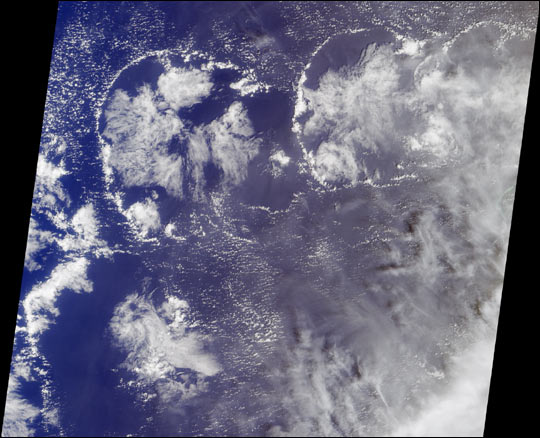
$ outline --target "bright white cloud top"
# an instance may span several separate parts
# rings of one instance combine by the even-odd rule
[[[156,390],[156,395],[168,402],[172,402],[176,399],[193,397],[205,387],[205,377],[212,376],[221,371],[221,367],[212,354],[204,351],[204,345],[208,339],[201,332],[196,321],[190,316],[190,307],[187,302],[174,296],[169,296],[157,308],[149,298],[133,293],[117,306],[110,324],[110,328],[115,340],[127,356],[122,366],[135,374],[137,380],[127,383],[128,387],[136,384],[139,389],[144,388],[148,391]],[[196,373],[197,379],[195,384],[182,383],[178,378],[178,373]]]
[[[133,221],[136,227],[140,229],[141,233],[145,236],[149,234],[152,231],[159,229],[161,225],[157,204],[151,199],[147,197],[146,201],[133,203],[126,211],[126,215],[129,220]]]
[[[112,145],[107,155],[107,164],[116,169],[126,187],[158,185],[166,189],[170,195],[183,199],[185,183],[191,181],[195,188],[191,196],[201,200],[205,183],[204,168],[209,162],[222,171],[222,184],[226,186],[236,186],[246,178],[248,164],[258,152],[261,140],[256,138],[251,122],[242,103],[238,101],[233,102],[222,115],[209,123],[192,127],[177,114],[178,110],[198,104],[210,95],[213,86],[210,73],[221,65],[210,63],[205,71],[193,67],[181,68],[172,67],[158,77],[156,92],[147,84],[139,88],[135,97],[131,97],[123,89],[116,89],[110,103],[105,110],[105,125],[102,136]],[[188,153],[169,152],[171,141],[186,145]]]

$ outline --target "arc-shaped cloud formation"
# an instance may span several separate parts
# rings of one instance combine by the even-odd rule
[[[204,170],[207,164],[212,163],[221,173],[221,183],[225,186],[239,185],[246,177],[248,163],[258,152],[261,141],[257,139],[246,110],[240,101],[235,101],[226,108],[223,114],[211,122],[194,127],[188,122],[179,117],[177,111],[200,103],[210,95],[213,85],[209,71],[192,68],[172,68],[159,76],[155,92],[148,83],[139,88],[136,96],[130,97],[126,90],[116,89],[104,112],[105,124],[103,135],[110,143],[110,151],[107,155],[109,164],[118,171],[125,186],[162,186],[170,195],[180,198],[184,196],[184,182],[191,181],[194,187],[193,198],[201,199],[206,180]],[[184,144],[186,152],[182,153],[170,151],[172,141]]]

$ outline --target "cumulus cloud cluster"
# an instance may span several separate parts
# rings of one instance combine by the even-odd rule
[[[129,220],[133,221],[136,227],[139,228],[141,233],[145,236],[152,231],[159,229],[161,225],[157,204],[150,198],[148,198],[141,202],[136,202],[129,207],[126,212],[126,215]]]
[[[62,156],[66,149],[67,145],[62,139],[56,136],[44,140],[39,151],[32,208],[32,215],[30,219],[25,258],[25,268],[32,272],[41,269],[41,264],[37,262],[36,256],[59,236],[51,230],[44,230],[35,219],[36,214],[43,215],[53,226],[58,232],[64,232],[66,225],[66,216],[64,209],[71,204],[71,200],[64,187],[62,181],[63,177],[69,174],[65,167],[65,163]]]
[[[87,271],[92,259],[102,257],[110,257],[113,253],[99,236],[99,225],[93,204],[89,203],[79,208],[70,218],[66,219],[63,229],[52,232],[41,230],[37,232],[42,246],[38,249],[53,248],[59,250],[57,265],[50,272],[46,274],[45,279],[37,282],[24,294],[21,303],[21,318],[17,324],[17,332],[24,333],[25,341],[36,348],[40,337],[54,322],[60,311],[55,304],[62,291],[69,290],[79,293],[92,291],[92,283],[87,277]],[[36,251],[35,246],[37,222],[31,218],[26,264],[35,269],[41,268],[31,257]],[[20,370],[20,362],[15,358],[12,364],[15,370]],[[21,360],[31,361],[32,357],[20,357]],[[38,352],[37,348],[31,355],[36,356]],[[30,377],[20,374],[27,381]],[[20,376],[17,371],[14,376]]]
[[[291,158],[285,154],[284,150],[279,150],[272,154],[269,158],[270,162],[272,168],[271,171],[274,176],[278,176],[283,173],[283,170],[291,163]]]
[[[171,108],[177,110],[183,107],[188,107],[201,102],[203,98],[209,95],[213,85],[210,79],[210,73],[206,71],[202,71],[191,68],[190,69],[176,68],[172,68],[160,76],[157,83],[159,91]]]
[[[416,161],[433,168],[456,162],[465,162],[483,150],[496,147],[503,139],[514,138],[511,148],[518,148],[526,99],[529,68],[511,52],[511,44],[496,46],[486,42],[501,39],[501,30],[494,25],[470,30],[445,45],[438,43],[427,45],[405,39],[402,44],[372,44],[366,48],[357,63],[329,70],[321,76],[318,86],[314,89],[300,84],[295,125],[316,179],[323,183],[341,183],[355,185],[366,179],[387,180],[396,174],[395,166],[385,170],[384,162],[391,161],[395,163]]]
[[[169,154],[167,146],[173,137],[180,135],[183,124],[171,109],[163,111],[159,109],[155,94],[148,85],[144,85],[139,91],[138,95],[132,98],[123,90],[116,90],[109,106],[105,112],[107,124],[103,133],[104,137],[110,140],[113,146],[109,163],[121,174],[125,186],[161,185],[173,196],[182,196],[182,172],[183,158],[177,154]]]
[[[36,260],[36,256],[47,244],[53,240],[53,233],[50,231],[40,229],[38,224],[34,218],[31,218],[30,221],[27,241],[25,259],[24,263],[27,270],[32,271],[40,269],[41,265]]]
[[[153,91],[148,83],[141,87],[135,97],[131,97],[123,90],[117,89],[104,112],[106,123],[103,135],[111,144],[107,162],[117,170],[126,186],[162,186],[172,196],[183,198],[183,184],[191,178],[194,185],[195,197],[200,199],[205,181],[204,169],[210,162],[221,171],[222,183],[226,185],[237,185],[247,176],[247,164],[258,152],[260,141],[254,137],[254,132],[246,111],[240,101],[233,102],[225,111],[223,115],[209,123],[194,127],[179,118],[177,110],[198,104],[211,93],[212,85],[209,71],[193,69],[172,68],[161,75],[157,81],[157,90]],[[187,153],[170,152],[171,141],[186,145]]]
[[[204,126],[195,128],[193,133],[188,140],[188,154],[195,186],[195,195],[201,198],[204,181],[204,166],[210,162],[217,166],[223,172],[223,183],[230,185],[237,185],[247,177],[248,164],[258,152],[260,144],[260,140],[252,137],[255,133],[246,111],[241,102],[234,102],[221,117]]]
[[[156,391],[161,400],[167,401],[190,398],[205,388],[205,378],[217,374],[222,368],[213,355],[204,349],[208,339],[197,327],[197,323],[190,317],[190,306],[186,301],[170,295],[157,308],[149,296],[131,294],[115,308],[114,315],[110,322],[110,329],[114,339],[120,348],[126,352],[127,356],[122,365],[126,369],[134,374],[135,379],[131,384],[150,392]]]

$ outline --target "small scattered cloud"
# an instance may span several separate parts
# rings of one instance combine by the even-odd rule
[[[57,219],[57,215],[63,207],[70,205],[71,200],[64,187],[61,181],[62,177],[69,174],[65,167],[63,160],[55,164],[48,156],[52,155],[50,146],[48,155],[43,150],[39,152],[37,166],[32,209],[44,214],[58,227],[62,227],[62,221]]]
[[[62,178],[70,173],[66,168],[64,160],[68,145],[59,136],[44,137],[40,149],[36,177],[36,181],[25,258],[25,267],[28,271],[43,270],[40,258],[53,257],[57,260],[51,271],[42,273],[45,278],[29,286],[29,290],[22,290],[10,376],[10,387],[6,400],[6,411],[2,435],[7,436],[30,436],[35,433],[33,425],[39,413],[39,422],[46,427],[52,427],[63,433],[59,423],[58,409],[53,398],[54,393],[47,367],[47,361],[40,351],[39,342],[41,335],[50,328],[60,314],[57,304],[58,297],[66,290],[88,293],[92,291],[92,283],[86,274],[92,259],[111,256],[113,252],[99,236],[100,226],[93,203],[88,202],[73,213],[70,211],[71,201]],[[20,391],[21,385],[29,381],[37,381],[41,394],[39,405],[26,400]]]
[[[42,267],[36,260],[36,255],[50,244],[54,240],[54,235],[52,232],[40,229],[39,225],[35,219],[32,216],[30,219],[25,258],[24,265],[30,272],[40,269]]]
[[[109,250],[105,241],[99,238],[99,224],[96,215],[95,209],[93,203],[87,203],[78,210],[70,220],[66,221],[67,227],[65,235],[61,238],[55,239],[61,249],[66,253],[75,253],[79,254],[92,251],[94,255],[101,256],[107,256],[111,255],[111,251]]]
[[[175,224],[174,223],[170,223],[165,226],[164,230],[164,234],[168,237],[178,241],[184,241],[187,239],[186,238],[182,236],[177,234],[177,228]]]
[[[241,96],[250,96],[262,92],[268,92],[270,86],[257,80],[256,75],[252,69],[245,73],[241,79],[236,82],[230,84],[230,88],[237,91]]]
[[[272,166],[272,170],[275,175],[279,174],[290,164],[291,158],[285,154],[284,150],[279,150],[270,155],[269,159]]]

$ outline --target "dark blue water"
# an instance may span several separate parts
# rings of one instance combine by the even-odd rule
[[[57,300],[57,305],[62,311],[54,326],[43,335],[40,343],[42,351],[51,363],[51,377],[54,381],[61,403],[61,424],[69,425],[68,431],[71,436],[84,436],[103,435],[104,431],[114,431],[120,434],[126,434],[144,424],[144,420],[132,397],[128,393],[114,389],[119,383],[119,375],[111,371],[125,359],[125,355],[111,344],[111,337],[107,330],[114,308],[128,294],[138,290],[141,279],[139,273],[142,268],[139,257],[117,254],[113,262],[106,260],[97,260],[92,263],[88,271],[88,278],[93,284],[93,292],[89,294],[77,294],[64,291]]]
[[[164,73],[164,68],[155,57],[149,57],[126,69],[118,78],[112,91],[113,92],[118,89],[126,91],[130,97],[137,96],[139,88],[148,83],[154,91],[157,89],[157,81],[160,75]]]
[[[359,61],[363,52],[368,45],[372,43],[383,44],[394,42],[394,37],[389,31],[382,29],[371,29],[368,31],[364,31],[357,33],[338,35],[327,42],[317,53],[312,59],[309,69],[306,70],[306,80],[304,85],[309,88],[314,89],[318,88],[320,77],[329,70],[337,71],[344,66],[348,66],[353,65]]]

